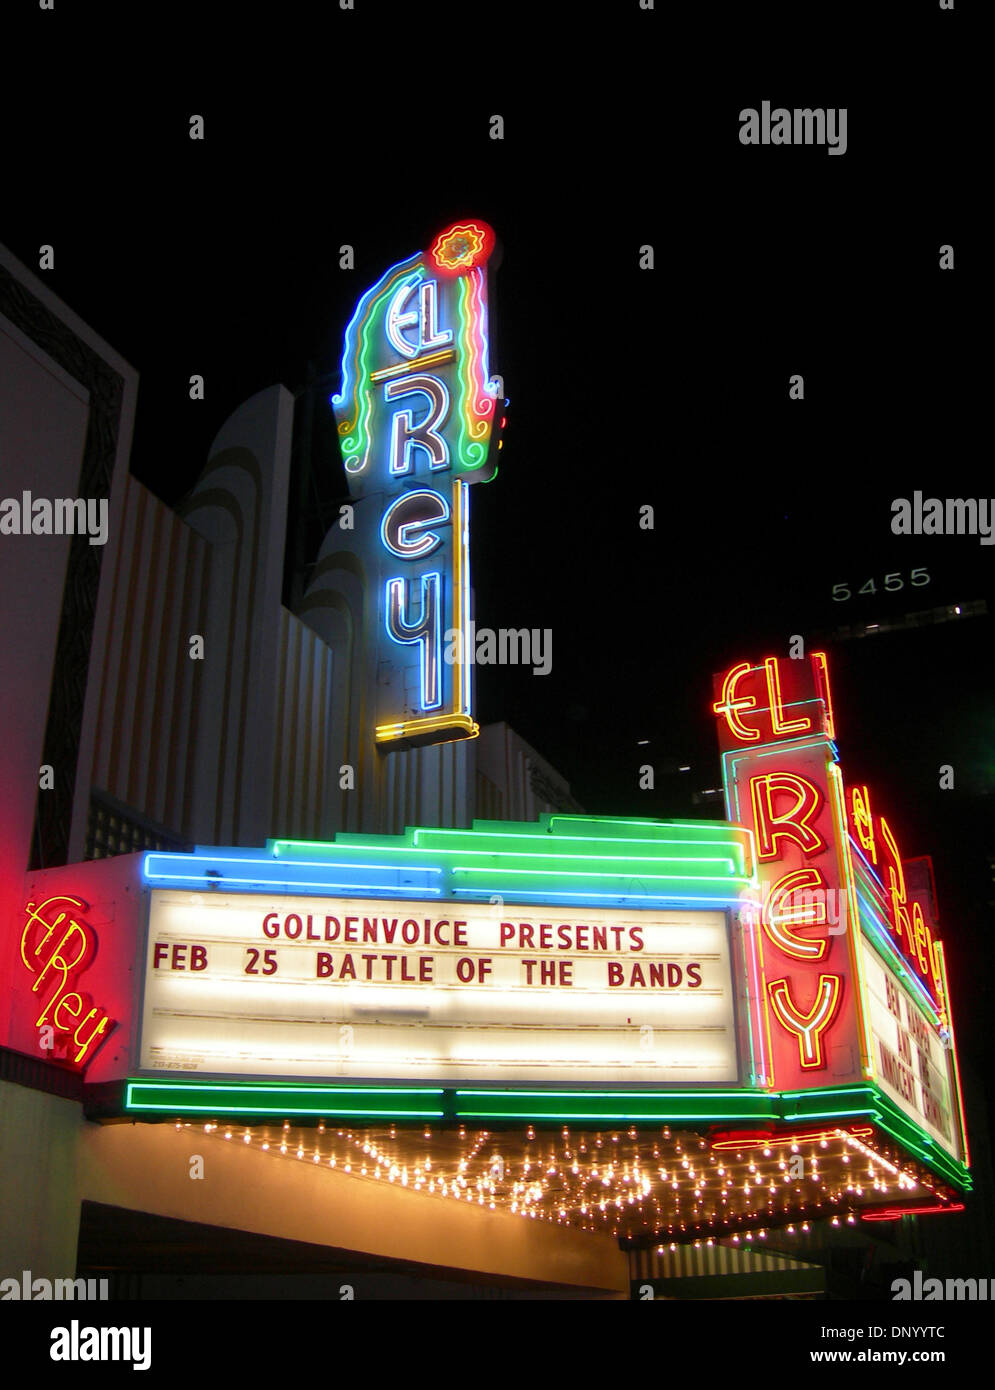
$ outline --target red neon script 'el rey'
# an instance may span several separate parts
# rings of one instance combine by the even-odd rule
[[[87,904],[70,896],[56,895],[40,903],[28,902],[20,947],[21,958],[26,968],[36,977],[31,992],[43,996],[54,986],[34,1025],[40,1030],[50,1028],[68,1044],[73,1064],[82,1068],[114,1029],[115,1023],[103,1009],[94,1005],[90,996],[76,988],[77,978],[91,963],[97,951],[97,937],[92,927],[72,912],[86,910]]]

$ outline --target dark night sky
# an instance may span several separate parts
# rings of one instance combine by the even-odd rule
[[[561,771],[590,811],[691,816],[690,791],[719,784],[719,762],[709,706],[712,673],[734,659],[785,650],[789,636],[992,596],[994,550],[974,538],[893,537],[889,503],[918,489],[940,496],[991,496],[990,467],[981,467],[981,358],[967,342],[978,314],[978,196],[967,149],[978,91],[933,3],[885,4],[843,26],[837,4],[734,6],[718,38],[716,15],[641,14],[634,0],[563,27],[569,6],[483,7],[457,41],[451,5],[390,7],[358,0],[359,13],[340,15],[333,6],[291,6],[266,30],[219,4],[204,34],[203,6],[173,5],[160,30],[125,6],[34,19],[23,61],[39,78],[19,100],[1,239],[31,267],[43,241],[56,245],[52,289],[141,372],[133,470],[164,499],[176,502],[197,475],[216,431],[245,398],[276,381],[298,388],[309,360],[333,369],[354,300],[383,270],[460,214],[484,216],[503,240],[492,367],[504,375],[511,406],[500,474],[473,494],[471,538],[478,625],[553,629],[553,673],[542,679],[516,668],[478,670],[479,717],[505,718]],[[966,1043],[980,1054],[990,999],[995,721],[990,617],[831,646],[844,774],[875,786],[909,854],[934,852]],[[766,99],[788,106],[847,106],[848,152],[741,147],[738,111]],[[638,791],[637,768],[642,761],[691,763],[692,774],[658,776],[656,792]],[[879,592],[834,604],[832,584],[872,579]],[[956,272],[937,271],[940,243],[956,245]],[[206,375],[206,401],[187,400],[190,373]],[[790,373],[805,374],[806,401],[787,400]],[[338,246],[356,246],[356,271],[338,270]],[[956,790],[938,791],[939,764],[955,766]],[[192,112],[206,118],[204,143],[186,138]],[[487,139],[491,113],[505,115],[506,140]],[[640,272],[636,251],[653,243],[657,268]],[[906,576],[919,565],[932,584],[912,592]],[[657,510],[652,533],[636,524],[643,503]],[[881,592],[887,572],[905,575],[900,593]],[[94,61],[72,61],[84,42]]]

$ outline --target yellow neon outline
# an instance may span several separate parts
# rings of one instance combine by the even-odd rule
[[[874,834],[873,819],[869,794],[866,785],[860,787],[854,786],[851,790],[850,798],[851,816],[858,840],[864,853],[869,855],[872,865],[877,866],[877,846]]]
[[[827,769],[832,806],[837,825],[837,849],[838,871],[847,893],[848,911],[848,951],[854,983],[862,1073],[866,1079],[874,1080],[869,1018],[869,1012],[865,1007],[867,987],[862,968],[859,946],[861,928],[848,826],[845,807],[846,803],[841,770],[836,765],[829,765]]]
[[[742,725],[737,712],[741,709],[756,709],[757,703],[755,696],[746,696],[736,700],[733,689],[741,676],[754,670],[746,661],[729,670],[723,681],[721,700],[712,704],[713,713],[723,715],[732,733],[743,742],[760,742],[761,734],[759,730]]]
[[[758,950],[761,976],[760,981],[763,1010],[763,1020],[767,1039],[770,1075],[768,1089],[772,1090],[776,1088],[775,1063],[768,998],[768,983],[766,965],[764,958],[763,930],[758,930],[754,932]]]
[[[834,974],[820,973],[815,1004],[807,1015],[802,1015],[793,998],[789,979],[785,977],[768,983],[771,1005],[782,1028],[798,1041],[800,1066],[803,1071],[825,1068],[827,1060],[823,1044],[825,1034],[837,1016],[842,996],[843,977]],[[805,1059],[805,1045],[807,1041],[816,1059],[808,1063]],[[788,1013],[788,1005],[794,1012],[795,1018]]]
[[[29,901],[24,909],[28,915],[22,930],[20,945],[20,955],[25,966],[33,975],[39,973],[30,963],[25,955],[25,947],[28,931],[32,923],[37,922],[48,929],[33,954],[37,957],[41,949],[58,926],[68,919],[71,924],[79,926],[73,918],[68,918],[68,913],[62,911],[54,922],[50,923],[39,914],[51,903],[68,903],[85,911],[87,904],[68,895],[54,895],[38,905]]]
[[[464,738],[476,737],[479,733],[479,725],[468,714],[448,713],[444,715],[427,717],[422,719],[401,721],[376,727],[376,742],[384,742],[449,728],[464,730]]]
[[[402,376],[428,366],[440,364],[454,360],[456,355],[455,349],[444,349],[403,363],[397,366],[381,369],[370,374],[370,381],[374,383],[396,377]]]
[[[965,1167],[970,1167],[970,1158],[957,1052],[956,1041],[951,1009],[949,1007],[949,998],[944,946],[937,940],[936,945],[942,977],[945,1009],[945,1025],[950,1035],[950,1050],[953,1059],[954,1085],[957,1103],[963,1161]]]
[[[792,720],[782,721],[784,706],[780,686],[778,661],[776,657],[769,657],[764,659],[764,665],[770,702],[770,710],[773,734],[776,738],[786,734],[795,734],[799,736],[813,731],[812,722],[808,717]]]
[[[818,663],[821,672],[823,688],[825,693],[826,717],[826,735],[835,742],[835,717],[830,684],[827,658],[825,652],[820,651],[811,653],[811,660]]]
[[[827,847],[821,835],[809,822],[821,812],[824,800],[822,792],[807,778],[793,772],[780,770],[770,773],[760,773],[750,777],[750,793],[757,844],[758,860],[762,863],[771,863],[781,858],[782,851],[777,844],[778,839],[791,841],[807,855],[817,854]],[[775,792],[791,792],[797,785],[807,789],[816,797],[810,810],[799,819],[795,818],[807,799],[804,793],[787,815],[778,816],[775,811],[773,797]],[[792,829],[811,835],[817,843],[809,846],[797,835],[791,833]],[[757,789],[763,783],[766,813],[762,816]],[[769,835],[770,850],[764,849],[765,837],[761,835],[761,826]],[[777,782],[794,785],[773,785]],[[789,828],[778,829],[781,825]]]
[[[796,888],[807,886],[814,889],[829,887],[819,869],[812,865],[790,871],[777,880],[769,889],[762,913],[763,926],[773,942],[792,959],[819,961],[827,954],[829,944],[828,938],[803,938],[789,930],[790,926],[820,926],[828,920],[824,904],[816,902],[809,907],[788,907],[781,915],[780,904],[783,898],[793,896]],[[814,909],[816,914],[814,918],[803,915]],[[809,876],[814,874],[816,878],[814,883]]]

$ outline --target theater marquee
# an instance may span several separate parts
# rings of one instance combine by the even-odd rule
[[[412,1146],[400,1131],[445,1133],[434,1159],[473,1134],[519,1127],[526,1147],[543,1126],[563,1136],[564,1126],[632,1145],[625,1161],[653,1167],[643,1220],[679,1239],[703,1230],[744,1231],[837,1207],[847,1220],[954,1210],[971,1181],[942,932],[928,860],[902,858],[894,823],[881,816],[869,788],[841,778],[826,666],[771,660],[722,673],[716,685],[730,821],[682,821],[553,814],[532,822],[478,821],[468,828],[408,827],[400,836],[341,833],[330,841],[269,840],[264,846],[164,850],[36,872],[29,878],[13,1009],[23,1052],[48,1051],[83,1076],[87,1116],[243,1125],[241,1142],[268,1147],[273,1124],[317,1125],[315,1141],[299,1129],[293,1153],[326,1164],[348,1156],[314,1148],[333,1123],[382,1127],[376,1142]],[[717,1191],[679,1187],[688,1143],[711,1162],[742,1161],[741,1208],[730,1213]],[[790,1144],[816,1159],[806,1191],[777,1194]],[[853,1191],[849,1166],[859,1154],[878,1179]],[[772,1167],[758,1188],[749,1165]]]
[[[453,1085],[487,1082],[730,1084],[739,1079],[727,917],[720,911],[627,911],[587,907],[568,913],[540,907],[206,893],[157,889],[151,895],[140,1052],[142,1070],[243,1076],[421,1080]]]

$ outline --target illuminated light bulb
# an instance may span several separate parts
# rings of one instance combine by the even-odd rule
[[[263,1142],[262,1147],[261,1145],[263,1151],[268,1151],[270,1147],[269,1142]]]

